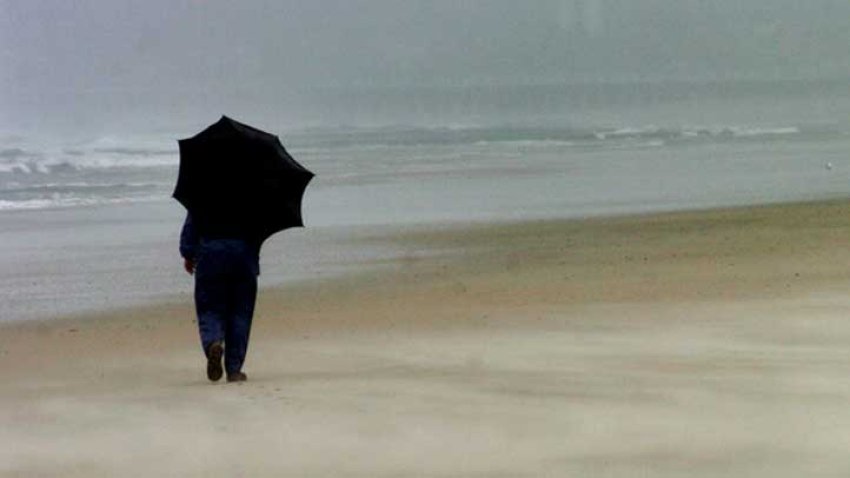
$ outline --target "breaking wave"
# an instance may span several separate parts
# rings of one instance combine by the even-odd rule
[[[651,125],[606,127],[498,126],[455,125],[432,127],[411,126],[373,127],[341,127],[291,131],[281,134],[282,140],[296,157],[304,155],[309,162],[322,166],[336,178],[359,178],[377,171],[383,175],[408,174],[414,164],[418,173],[435,167],[449,172],[471,167],[463,161],[477,161],[476,167],[493,167],[488,161],[499,161],[505,151],[512,157],[526,153],[549,152],[592,150],[613,151],[663,148],[683,144],[787,141],[836,136],[846,137],[849,133],[837,127],[817,127],[789,125],[764,126],[668,127]],[[68,144],[41,143],[29,138],[0,139],[0,210],[31,209],[83,206],[106,203],[165,200],[171,195],[180,157],[174,138],[137,138],[105,137],[93,141]]]
[[[716,142],[754,140],[766,140],[833,132],[827,129],[807,129],[791,125],[771,127],[726,126],[714,127],[662,127],[654,126],[632,127],[559,128],[555,127],[442,127],[376,128],[364,129],[352,128],[328,129],[297,133],[293,135],[301,145],[312,148],[357,146],[362,147],[435,146],[482,145],[513,145],[527,147],[613,146],[625,142],[642,142],[646,144],[676,143],[700,141]]]
[[[0,211],[16,211],[27,210],[56,209],[110,204],[133,203],[159,201],[164,199],[160,196],[128,197],[111,198],[64,196],[54,196],[45,198],[29,199],[17,201],[13,200],[0,199]]]

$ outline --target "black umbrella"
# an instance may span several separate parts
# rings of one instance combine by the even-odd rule
[[[173,197],[187,208],[199,233],[206,237],[236,237],[254,239],[261,242],[276,232],[292,227],[304,226],[301,211],[302,198],[307,185],[314,175],[291,157],[276,136],[223,116],[220,120],[191,138],[179,140],[180,160],[179,173]]]

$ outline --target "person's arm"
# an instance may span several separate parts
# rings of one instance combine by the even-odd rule
[[[200,241],[193,223],[191,215],[187,214],[181,231],[180,240],[180,253],[184,260],[184,268],[190,275],[194,273],[197,253]]]

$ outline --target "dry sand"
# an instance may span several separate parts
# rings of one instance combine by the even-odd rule
[[[850,202],[830,202],[617,218],[456,227],[360,239],[410,250],[401,260],[377,263],[345,278],[262,291],[246,370],[251,380],[240,385],[206,382],[190,304],[162,305],[68,320],[5,326],[0,331],[0,476],[224,476],[363,477],[408,476],[695,477],[850,477]]]

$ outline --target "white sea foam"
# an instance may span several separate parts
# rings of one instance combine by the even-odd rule
[[[519,139],[515,140],[493,141],[482,140],[474,143],[475,146],[483,146],[481,147],[496,146],[500,147],[509,146],[527,148],[546,148],[569,147],[577,145],[576,141],[548,139],[543,139],[539,140],[535,139]]]
[[[176,166],[178,162],[178,154],[176,141],[152,137],[104,137],[89,141],[76,141],[70,144],[58,144],[54,141],[43,141],[33,138],[17,138],[13,145],[0,145],[0,173],[35,174],[47,174],[81,169],[149,168]]]
[[[0,211],[19,210],[44,209],[50,207],[53,202],[49,199],[34,199],[22,201],[17,201],[1,200],[0,198]]]
[[[18,201],[0,200],[0,211],[36,210],[47,209],[56,209],[114,204],[137,203],[163,201],[169,198],[163,195],[151,195],[135,197],[102,198],[90,197],[82,197],[58,195],[54,195],[48,198],[30,199]]]
[[[629,127],[601,130],[594,132],[594,138],[601,141],[614,141],[626,139],[638,139],[657,138],[673,140],[677,139],[684,140],[699,138],[713,139],[721,141],[728,138],[750,138],[797,135],[805,133],[800,127],[794,126],[761,127],[743,126],[686,127],[663,128],[655,126],[647,126],[645,127]]]
[[[21,183],[9,183],[4,185],[0,192],[8,193],[19,192],[46,192],[68,190],[89,191],[94,192],[114,190],[141,190],[159,188],[164,184],[151,182],[130,182],[108,183],[80,182],[68,181],[70,182],[53,182],[33,184],[26,185]]]
[[[740,137],[776,136],[793,135],[802,133],[799,127],[783,127],[767,128],[751,127],[749,128],[732,128],[731,130],[734,135]]]
[[[47,174],[69,170],[94,169],[116,169],[120,168],[131,169],[168,167],[176,167],[178,163],[176,151],[173,155],[155,152],[149,154],[125,155],[109,151],[93,151],[80,154],[74,154],[46,152],[37,156],[7,160],[0,160],[0,173],[41,174]]]
[[[655,126],[648,126],[646,127],[629,127],[617,129],[613,131],[600,133],[604,139],[608,138],[627,137],[639,137],[658,134],[663,130]]]

